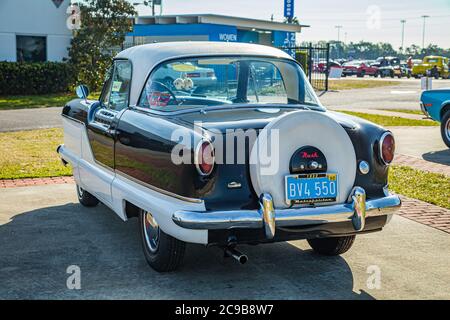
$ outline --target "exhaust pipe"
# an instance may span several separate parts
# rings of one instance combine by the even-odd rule
[[[237,261],[241,264],[245,264],[248,260],[248,257],[244,254],[232,247],[227,247],[223,250],[225,251],[225,256],[234,258]]]

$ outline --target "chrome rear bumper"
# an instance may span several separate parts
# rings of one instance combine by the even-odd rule
[[[204,212],[182,211],[178,211],[173,214],[172,219],[178,226],[189,229],[205,229],[209,230],[216,229],[248,228],[253,229],[264,228],[267,239],[271,239],[275,236],[275,227],[288,227],[309,225],[351,221],[355,231],[363,231],[365,224],[365,218],[371,217],[387,215],[395,213],[401,205],[401,199],[396,195],[391,195],[384,197],[366,201],[366,195],[364,189],[359,187],[355,187],[350,194],[348,202],[344,204],[326,206],[282,209],[274,209],[272,198],[269,194],[262,194],[260,198],[260,210],[209,211]]]
[[[424,102],[420,102],[420,107],[423,114],[428,118],[430,117],[429,113],[428,112],[423,103]]]

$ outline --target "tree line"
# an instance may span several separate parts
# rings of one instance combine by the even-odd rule
[[[426,56],[433,55],[450,57],[450,48],[446,49],[433,44],[430,44],[427,48],[422,48],[414,44],[402,50],[396,50],[390,43],[380,42],[377,43],[362,41],[356,43],[352,42],[346,44],[340,41],[320,41],[313,43],[313,45],[324,46],[328,43],[330,43],[330,59],[341,59],[339,58],[348,59],[350,58],[355,59],[362,59],[373,60],[379,57],[388,56],[395,56],[404,59],[411,57],[414,59],[422,59]],[[304,46],[310,45],[307,42],[303,42],[299,45]]]

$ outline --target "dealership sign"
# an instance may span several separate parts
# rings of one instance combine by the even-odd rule
[[[293,18],[294,16],[294,0],[284,0],[284,16],[287,18]]]
[[[52,1],[57,8],[59,8],[64,1],[65,0],[52,0]]]

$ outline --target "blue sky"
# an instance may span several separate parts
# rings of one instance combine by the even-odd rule
[[[433,43],[450,49],[450,0],[310,0],[295,0],[295,12],[302,24],[309,24],[312,28],[305,29],[299,38],[306,41],[338,39],[336,25],[342,25],[341,34],[341,41],[380,41],[391,42],[397,49],[401,44],[401,19],[405,19],[405,45],[415,44],[422,45],[422,27],[423,21],[420,16],[429,14],[426,24],[426,44]],[[283,0],[163,0],[163,14],[211,13],[263,19],[269,19],[273,13],[276,20],[283,20]],[[138,0],[130,0],[130,2],[141,2]],[[139,6],[139,12],[143,7]]]

